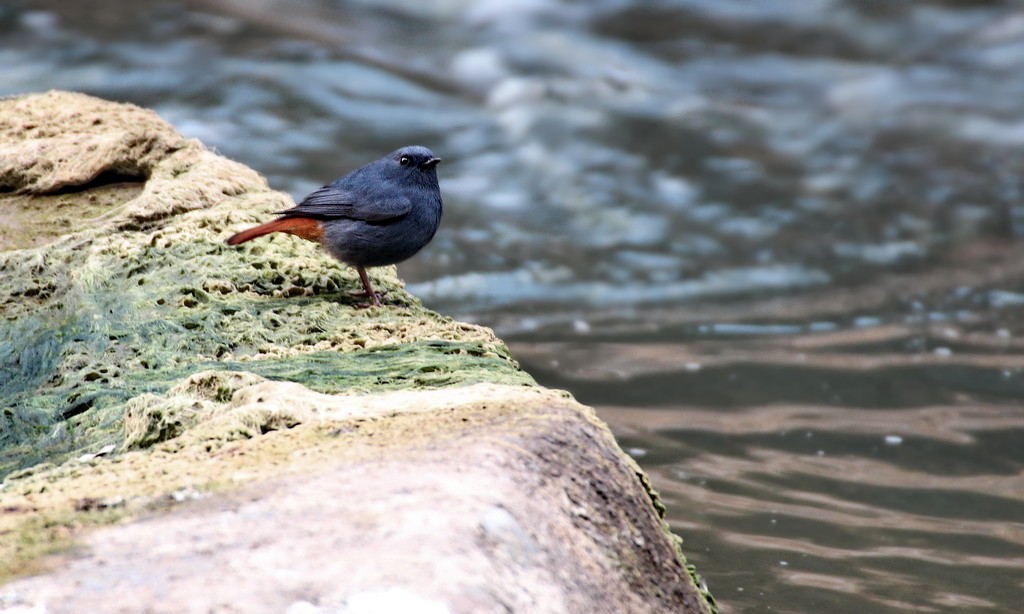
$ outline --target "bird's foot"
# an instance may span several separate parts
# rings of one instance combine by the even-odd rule
[[[366,308],[373,306],[382,306],[382,299],[387,295],[387,291],[370,293],[364,290],[360,290],[358,291],[350,291],[346,293],[353,298],[362,299],[370,299],[370,302],[366,303],[357,303],[357,307]]]

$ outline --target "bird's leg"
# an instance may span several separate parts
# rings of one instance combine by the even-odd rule
[[[374,291],[367,273],[364,267],[360,266],[355,266],[367,295],[371,299],[373,306],[382,306],[378,296]]]

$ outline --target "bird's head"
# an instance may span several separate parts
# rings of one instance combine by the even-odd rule
[[[433,172],[435,167],[442,159],[435,156],[433,152],[427,148],[422,146],[408,146],[399,149],[388,156],[397,166],[412,170],[417,170],[427,172]]]

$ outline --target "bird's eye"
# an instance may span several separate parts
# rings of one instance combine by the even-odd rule
[[[410,159],[406,156],[402,156],[399,161],[401,166],[406,166],[410,163]]]

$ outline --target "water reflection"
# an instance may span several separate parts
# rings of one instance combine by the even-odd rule
[[[1018,404],[1022,360],[1018,343],[1000,334],[968,334],[953,324],[921,328],[895,325],[795,333],[754,325],[721,331],[712,325],[686,343],[538,342],[516,344],[514,353],[545,383],[572,389],[613,426],[624,448],[651,472],[669,506],[669,518],[685,537],[692,558],[702,567],[728,570],[710,581],[729,609],[762,611],[770,604],[781,610],[854,612],[884,610],[947,611],[989,607],[1001,612],[1020,593],[1024,554],[1024,427]],[[930,338],[958,341],[956,352],[921,351]],[[737,329],[757,334],[738,338]]]
[[[680,0],[651,3],[534,1],[367,2],[358,0],[135,2],[130,12],[111,0],[72,4],[56,0],[18,0],[0,5],[0,95],[59,87],[152,106],[187,134],[265,173],[272,185],[298,195],[398,145],[419,141],[444,153],[445,222],[434,244],[400,269],[414,292],[440,311],[493,325],[532,373],[596,406],[663,492],[674,524],[726,611],[1008,611],[1024,592],[1024,422],[1018,402],[1024,392],[1024,268],[1022,187],[1024,12],[1009,3],[815,1],[810,3]]]

